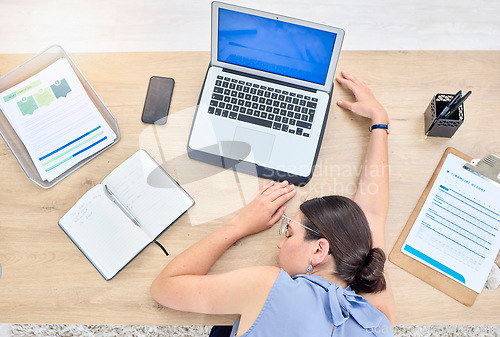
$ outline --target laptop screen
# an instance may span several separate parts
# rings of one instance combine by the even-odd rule
[[[272,73],[314,83],[321,85],[325,84],[337,34],[330,32],[286,22],[220,8],[219,7],[218,38],[218,44],[217,57],[218,61]]]

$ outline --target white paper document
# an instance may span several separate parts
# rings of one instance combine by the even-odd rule
[[[448,154],[437,178],[401,250],[405,254],[417,260],[468,287],[477,293],[481,292],[500,247],[500,185],[463,168],[466,161],[452,154]]]
[[[34,164],[42,179],[50,182],[82,160],[96,153],[112,143],[116,139],[116,135],[104,119],[86,92],[67,59],[61,58],[35,75],[0,94],[0,107],[26,148]]]

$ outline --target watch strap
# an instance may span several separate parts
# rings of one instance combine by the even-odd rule
[[[389,128],[389,124],[374,124],[369,127],[369,131],[372,132],[372,130],[377,129],[384,129],[387,133],[388,134],[390,133]]]

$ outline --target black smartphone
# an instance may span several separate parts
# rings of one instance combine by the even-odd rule
[[[144,105],[141,120],[145,123],[164,125],[166,122],[172,96],[175,81],[171,78],[155,76],[151,76]]]

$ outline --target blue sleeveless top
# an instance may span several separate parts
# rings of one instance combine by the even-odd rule
[[[248,331],[241,337],[310,336],[320,337],[361,336],[395,336],[390,322],[383,313],[361,296],[357,294],[348,287],[345,289],[316,275],[298,275],[292,278],[282,269],[273,286],[259,315]],[[237,332],[240,320],[238,319],[234,325],[230,336],[234,337]]]

